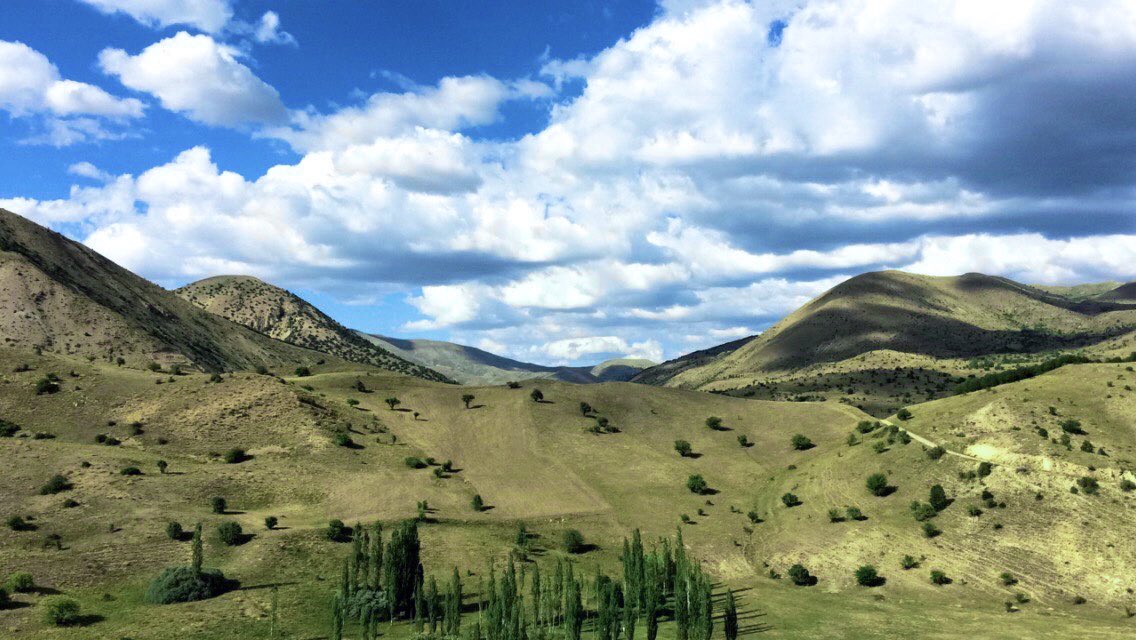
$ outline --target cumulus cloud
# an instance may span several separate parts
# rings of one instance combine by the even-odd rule
[[[241,52],[206,35],[180,32],[147,47],[136,56],[115,48],[104,49],[99,56],[99,65],[105,73],[116,76],[126,87],[155,96],[165,109],[181,113],[190,119],[208,125],[233,127],[248,123],[268,124],[284,122],[287,112],[276,90],[260,79],[240,61]]]
[[[94,85],[62,78],[58,69],[46,56],[23,43],[0,40],[0,108],[19,118],[35,118],[42,122],[45,130],[28,141],[64,146],[88,140],[110,139],[122,135],[106,126],[143,116],[144,104],[135,98],[119,98]]]
[[[1129,2],[1101,0],[1090,9],[1056,0],[994,5],[967,0],[914,3],[798,1],[764,2],[678,0],[665,2],[655,20],[591,57],[543,61],[543,82],[476,76],[449,77],[425,87],[403,78],[400,91],[376,93],[359,104],[323,114],[311,109],[288,114],[275,91],[255,76],[236,51],[208,36],[180,33],[133,55],[111,48],[100,57],[104,70],[196,121],[223,126],[257,125],[257,135],[285,140],[302,158],[247,177],[220,168],[204,146],[186,150],[168,163],[134,176],[101,176],[106,186],[83,187],[56,201],[11,200],[11,207],[41,221],[80,221],[91,247],[170,285],[223,271],[245,271],[294,287],[314,282],[343,299],[364,299],[370,292],[400,290],[419,315],[403,328],[409,332],[434,330],[520,358],[567,361],[608,353],[667,356],[752,334],[850,275],[869,269],[900,268],[934,274],[982,271],[1039,283],[1136,278],[1136,227],[1133,223],[1136,116],[1129,103],[1136,90],[1136,8]],[[548,125],[517,140],[479,140],[476,128],[498,121],[512,100],[549,104]],[[1,100],[28,105],[17,79]],[[69,104],[100,104],[73,96]]]
[[[143,25],[155,28],[162,28],[174,25],[187,25],[208,33],[216,33],[222,30],[232,17],[233,13],[229,0],[79,0],[105,14],[123,13]]]

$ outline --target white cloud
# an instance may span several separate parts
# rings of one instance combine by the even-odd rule
[[[257,24],[253,35],[256,42],[264,44],[270,43],[277,44],[296,45],[296,41],[294,37],[287,32],[280,29],[280,22],[279,15],[273,11],[267,11],[262,16],[260,20]]]
[[[89,178],[101,182],[108,182],[114,178],[108,173],[99,169],[93,164],[86,161],[71,164],[68,168],[68,174]]]
[[[187,25],[208,33],[219,33],[233,15],[229,0],[79,0],[106,14],[123,13],[142,24],[154,28],[162,28],[174,25]]]
[[[103,72],[116,76],[129,88],[154,95],[166,109],[181,113],[192,120],[205,124],[230,127],[251,123],[271,124],[283,122],[287,114],[277,91],[257,77],[250,69],[239,61],[241,53],[233,47],[219,43],[209,36],[180,33],[151,45],[138,54],[133,56],[120,49],[108,48],[99,53],[99,62]]]

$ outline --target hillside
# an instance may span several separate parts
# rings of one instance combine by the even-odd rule
[[[549,379],[580,384],[590,384],[603,381],[627,381],[645,367],[653,365],[650,361],[639,359],[615,359],[590,367],[546,366],[506,358],[477,348],[444,341],[421,339],[402,339],[359,332],[361,336],[372,343],[409,361],[415,362],[440,372],[462,384],[503,384],[507,382],[531,379]]]
[[[92,357],[109,362],[121,357],[130,366],[142,367],[154,361],[187,363],[211,371],[316,363],[327,356],[277,341],[203,311],[175,295],[122,268],[87,247],[6,210],[0,209],[0,330],[5,346]]]
[[[1093,299],[1103,301],[1132,304],[1136,304],[1136,282],[1131,282],[1093,296]]]
[[[217,276],[198,281],[177,289],[175,294],[211,313],[242,325],[280,341],[334,355],[349,361],[369,365],[433,381],[452,382],[450,378],[421,364],[408,361],[363,338],[353,331],[344,327],[315,307],[292,293],[249,276]]]
[[[468,625],[477,619],[476,595],[490,561],[500,569],[510,554],[548,576],[556,559],[569,562],[590,579],[597,567],[616,572],[621,539],[638,526],[646,542],[672,535],[680,521],[687,551],[704,563],[721,590],[735,588],[747,620],[769,638],[985,637],[1125,637],[1131,630],[1122,608],[1133,605],[1132,495],[1117,487],[1136,454],[1131,443],[1133,373],[1120,365],[1085,365],[1016,385],[918,406],[904,426],[952,451],[935,462],[921,446],[883,428],[846,440],[865,415],[844,405],[751,401],[683,390],[614,383],[585,386],[532,380],[520,387],[454,387],[386,373],[341,371],[296,379],[237,373],[212,384],[206,375],[167,376],[68,357],[0,349],[0,372],[26,361],[31,371],[0,374],[0,417],[23,427],[13,438],[0,438],[0,452],[13,464],[0,504],[3,514],[21,514],[36,531],[0,529],[0,566],[30,572],[41,587],[76,598],[97,618],[86,627],[53,629],[40,623],[36,606],[0,611],[0,624],[15,637],[59,638],[114,637],[159,638],[176,628],[193,639],[266,637],[272,585],[279,585],[280,617],[290,638],[326,636],[328,602],[351,546],[326,540],[327,520],[392,522],[414,516],[418,501],[430,505],[421,524],[425,570],[443,583],[454,565],[466,569]],[[189,544],[165,536],[168,521],[205,522],[207,564],[240,581],[244,589],[190,605],[158,606],[140,602],[147,582],[167,564],[187,562]],[[943,533],[926,539],[908,507],[938,482],[955,502],[932,520]],[[1028,425],[1035,421],[1057,439],[1058,420],[1076,417],[1107,456],[1042,440]],[[74,371],[55,394],[35,395],[34,380],[47,370]],[[225,521],[237,521],[250,536],[238,546],[223,546],[212,533]],[[565,553],[558,542],[567,528],[579,529],[594,548],[579,556]],[[868,562],[878,567],[886,582],[872,589],[855,585],[853,570]],[[885,471],[895,493],[879,499],[865,491],[864,478]],[[784,576],[795,562],[805,565],[819,581],[814,587],[796,587]],[[407,467],[406,456],[454,461],[449,473]],[[60,495],[39,495],[39,486],[59,472],[74,486]],[[1068,486],[1086,474],[1100,479],[1096,495],[1072,495]],[[689,474],[702,474],[712,490],[699,496],[684,487]],[[596,421],[577,410],[583,401],[609,422],[607,432],[593,433]],[[863,519],[829,522],[828,511],[859,507]],[[247,460],[226,465],[218,453],[233,447],[247,449]],[[388,638],[413,638],[411,624],[383,625]],[[943,570],[954,582],[941,588],[927,582],[930,569]],[[672,448],[676,439],[689,440],[694,454],[680,458]],[[225,496],[229,512],[210,514],[210,497]],[[519,556],[516,531],[525,524],[530,550]],[[969,477],[980,459],[994,462],[990,475]],[[794,451],[790,436],[806,434],[815,446]],[[1007,506],[985,507],[979,494],[985,488]],[[62,550],[40,544],[49,532],[61,535]],[[118,437],[118,447],[96,444],[99,432]],[[468,506],[475,493],[491,508],[477,513]],[[43,594],[17,594],[17,603],[35,604]],[[918,568],[900,569],[904,554],[918,559]],[[723,419],[720,431],[704,426],[711,414]],[[659,638],[673,639],[673,625],[666,621]],[[351,446],[335,446],[335,434],[350,436]],[[281,521],[272,531],[262,525],[269,514]],[[800,503],[787,508],[781,500],[790,491]],[[545,402],[531,400],[533,386],[541,387]],[[170,474],[157,472],[158,459],[168,461]],[[1004,586],[1000,573],[1010,572],[1016,583]],[[392,396],[402,403],[393,411],[383,401]],[[476,396],[466,410],[461,395]],[[128,465],[143,475],[122,475]]]
[[[750,336],[705,349],[693,352],[643,370],[629,380],[633,382],[652,385],[663,385],[680,374],[688,370],[700,367],[735,351],[756,338],[758,336]]]

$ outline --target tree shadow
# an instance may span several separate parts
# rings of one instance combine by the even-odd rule
[[[471,410],[480,409],[485,407],[487,405],[483,404],[478,404],[474,405],[471,405],[466,409]]]
[[[241,586],[236,589],[236,591],[250,591],[268,589],[278,587],[298,585],[300,583],[296,581],[281,581],[277,582],[273,582],[246,586]]]
[[[99,623],[105,620],[104,616],[97,614],[81,614],[75,618],[75,621],[71,624],[66,626],[75,627],[84,627]]]

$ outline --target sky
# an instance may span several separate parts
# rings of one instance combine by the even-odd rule
[[[219,274],[251,274],[298,293],[349,327],[388,335],[452,340],[542,364],[586,364],[619,355],[664,360],[760,331],[815,296],[859,272],[893,268],[937,276],[979,271],[1040,285],[1136,279],[1136,4],[1128,0],[1053,1],[663,0],[657,3],[284,0],[5,0],[0,5],[0,206],[58,230],[167,288]]]

